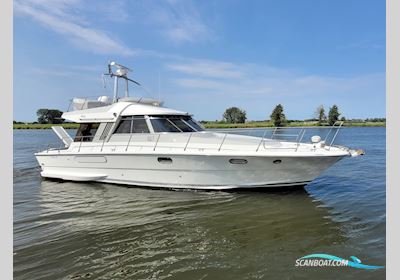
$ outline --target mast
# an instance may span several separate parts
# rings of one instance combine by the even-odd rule
[[[124,79],[125,81],[125,97],[129,97],[129,82],[132,82],[140,86],[141,86],[139,83],[129,78],[128,77],[128,73],[132,71],[132,70],[127,67],[124,66],[116,63],[117,62],[110,62],[108,65],[108,73],[107,73],[103,75],[108,75],[114,79],[114,80],[113,103],[118,102],[119,97],[118,94],[119,89],[118,86],[119,79]],[[116,68],[115,72],[113,71],[113,67]]]
[[[118,98],[118,78],[116,75],[114,78],[114,84],[113,99],[113,103],[117,102]]]

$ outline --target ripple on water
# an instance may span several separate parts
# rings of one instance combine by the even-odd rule
[[[51,131],[15,132],[14,139],[14,279],[254,279],[306,279],[318,277],[322,279],[348,279],[352,278],[375,279],[384,277],[385,270],[370,272],[355,270],[296,268],[294,264],[297,258],[310,253],[328,253],[347,258],[353,254],[367,264],[385,265],[385,170],[384,129],[373,129],[345,129],[340,140],[342,144],[366,149],[368,154],[364,157],[345,159],[334,166],[307,187],[305,191],[275,193],[261,192],[216,192],[156,190],[95,183],[78,183],[41,180],[33,152],[44,147],[47,142],[58,141],[51,136]]]

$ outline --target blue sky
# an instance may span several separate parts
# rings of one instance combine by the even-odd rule
[[[101,74],[106,71],[107,61],[114,60],[134,69],[132,77],[146,86],[150,94],[138,88],[133,89],[133,94],[164,99],[165,106],[190,112],[199,120],[210,120],[221,119],[224,110],[232,105],[245,109],[249,120],[266,120],[276,104],[281,103],[288,119],[303,119],[312,117],[317,107],[321,104],[328,108],[335,103],[346,118],[385,117],[385,0],[361,1],[357,0],[247,1],[230,0],[198,1],[182,0],[158,1],[146,0],[140,1],[116,0],[112,1],[94,0],[14,0],[14,120],[31,121],[36,120],[36,110],[40,108],[55,108],[66,111],[70,98],[111,94],[111,83],[104,89],[101,80]]]

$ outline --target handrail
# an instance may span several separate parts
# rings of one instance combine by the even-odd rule
[[[103,150],[104,144],[107,137],[104,137],[103,142],[101,148],[101,152]]]
[[[81,148],[82,142],[83,137],[79,139],[81,140],[80,143],[79,147],[78,150],[79,153]]]
[[[257,153],[259,149],[264,140],[266,132],[268,131],[265,129],[261,140],[256,150]]]
[[[298,140],[296,144],[296,148],[295,151],[297,152],[298,149],[300,145],[301,141],[303,138],[306,131],[303,127],[301,131],[299,134],[300,135],[301,133],[301,136]]]
[[[263,128],[263,133],[254,151],[258,152],[262,144],[265,150],[274,149],[272,150],[283,149],[293,149],[294,151],[298,151],[301,144],[307,131],[309,131],[316,127],[294,127],[300,131],[296,134],[288,133],[277,134],[278,130],[289,129],[285,127],[275,127],[273,129],[271,138],[266,137],[267,133],[272,130],[272,128]],[[194,136],[198,137],[207,132],[191,132],[186,140],[180,146],[181,140],[176,143],[180,145],[162,145],[163,148],[170,148],[183,149],[183,151],[187,151],[190,144],[190,149],[210,149],[219,151],[224,150],[234,150],[234,146],[226,145],[227,139],[231,133],[225,132],[221,141],[217,147],[209,147],[201,145],[195,145],[198,144],[205,144],[204,143],[193,140]],[[152,147],[151,142],[153,142],[153,152],[158,148],[163,133],[157,133],[152,135],[158,135],[154,144],[154,137],[150,142],[150,139],[138,139],[132,143],[132,139],[136,139],[131,134],[127,143],[125,144],[116,144],[112,143],[115,152],[117,147],[125,147],[125,151],[128,151],[129,147]],[[76,136],[73,143],[77,143],[73,145],[73,149],[77,148],[78,152],[85,148],[101,148],[98,150],[103,151],[105,147],[110,148],[109,142],[105,143],[105,138],[100,145],[99,141],[93,142],[84,140],[88,139],[92,139],[96,137],[91,135],[92,136]],[[330,140],[329,145],[327,142],[325,149],[330,150],[336,139],[340,129],[343,125],[343,122],[336,122],[329,130],[324,140],[325,141]],[[274,139],[277,135],[295,137],[294,141],[292,140],[284,140],[285,145],[272,145],[279,140]],[[329,137],[335,127],[336,130],[333,135],[332,139]],[[234,134],[244,130],[233,130],[232,133]],[[262,127],[250,130],[262,130]],[[47,153],[54,148],[50,149],[50,144]],[[252,150],[249,145],[246,149]],[[293,142],[293,145],[288,144]],[[191,144],[195,141],[194,145]]]
[[[190,133],[188,140],[186,143],[184,150],[185,152],[187,148],[192,136],[192,133]]]
[[[220,151],[222,147],[222,146],[224,143],[227,136],[227,133],[225,133],[224,137],[219,147],[218,151]]]
[[[278,128],[279,127],[275,127],[275,128],[272,134],[271,138],[272,140],[274,136]]]
[[[340,124],[337,129],[330,143],[330,144],[328,149],[329,151],[332,146],[336,138],[339,131],[343,124],[343,122],[340,122]]]
[[[333,125],[329,127],[329,130],[326,136],[325,137],[324,141],[325,141],[329,138],[328,137],[332,131],[336,126],[336,124],[340,124],[339,125],[338,129],[340,129],[342,126],[344,122],[342,121],[336,121]]]
[[[128,142],[125,150],[126,152],[128,148],[132,137],[133,133],[130,133],[129,141]],[[132,123],[131,121],[131,125],[132,127]]]
[[[74,99],[79,99],[84,101],[81,105],[79,109],[76,110],[80,111],[78,110],[83,110],[84,106],[86,105],[88,101],[98,101],[98,98],[101,96],[97,96],[93,95],[94,96],[74,97],[73,99],[69,99],[69,104],[66,112],[68,112],[75,111],[72,105],[74,104]],[[111,97],[109,96],[107,95],[107,97]]]
[[[161,134],[158,134],[158,136],[157,140],[153,149],[153,151],[155,151],[160,138]]]

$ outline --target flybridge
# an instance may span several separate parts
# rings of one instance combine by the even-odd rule
[[[163,105],[163,102],[159,100],[149,98],[137,97],[129,97],[129,82],[131,82],[138,86],[142,86],[140,83],[128,77],[128,73],[133,71],[127,67],[117,63],[113,61],[108,64],[108,72],[103,75],[103,81],[105,86],[105,76],[108,76],[114,79],[113,94],[112,100],[107,96],[101,96],[96,99],[86,98],[76,98],[72,99],[67,111],[73,111],[90,109],[100,107],[108,106],[114,103],[119,102],[126,102],[142,104],[154,106],[158,107]],[[120,98],[119,95],[119,80],[121,79],[125,81],[125,92],[124,97]]]

